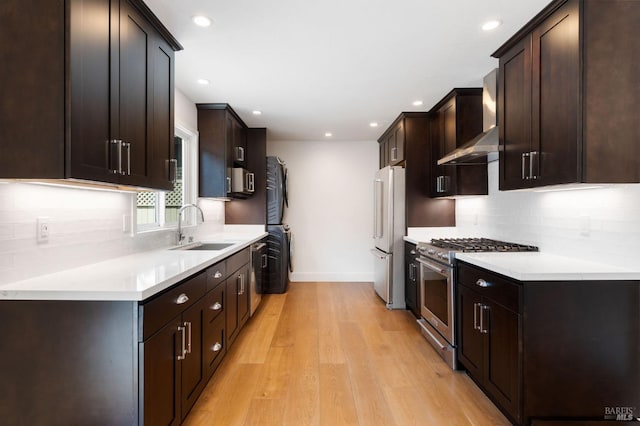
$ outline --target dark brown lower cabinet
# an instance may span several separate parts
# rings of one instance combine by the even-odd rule
[[[416,245],[405,241],[405,302],[407,307],[417,318],[421,318],[419,302],[418,269],[417,259],[418,255],[416,249]]]
[[[137,354],[137,302],[125,301],[22,301],[0,300],[0,322],[3,328],[0,348],[0,425],[130,425],[138,423],[138,407]]]
[[[181,376],[182,364],[176,359],[181,350],[181,333],[178,328],[182,323],[176,318],[147,340],[140,344],[140,362],[145,367],[140,370],[142,392],[140,396],[140,405],[143,410],[142,416],[145,425],[177,425],[181,422],[180,403],[181,398],[180,393],[181,389],[179,385]]]
[[[204,323],[205,297],[201,297],[187,308],[178,316],[169,321],[162,329],[141,343],[139,348],[140,368],[140,380],[143,391],[140,398],[143,409],[142,416],[145,425],[167,425],[180,424],[196,401],[207,380],[203,358]],[[204,288],[207,274],[202,273],[196,277],[178,286],[178,290],[183,289],[194,282]],[[179,291],[178,299],[170,298],[179,301],[181,296],[188,296],[187,290],[183,292]],[[161,303],[163,296],[155,300]]]
[[[226,324],[226,333],[229,346],[233,344],[241,328],[246,322],[250,314],[249,307],[249,265],[245,264],[238,270],[228,275],[226,287],[226,304],[225,308]]]
[[[0,424],[21,425],[43,424],[52,425],[179,425],[187,415],[225,355],[228,346],[227,319],[236,337],[249,316],[249,249],[245,249],[144,301],[0,301],[0,322],[3,326],[2,349],[0,361]],[[227,275],[226,270],[236,271]]]
[[[466,368],[472,378],[477,381],[494,400],[515,420],[521,421],[521,373],[519,341],[520,333],[520,315],[486,296],[464,285],[459,285],[458,301],[460,325],[459,360]]]
[[[463,262],[458,262],[457,275],[458,353],[460,363],[479,386],[514,423],[520,425],[551,425],[626,424],[614,413],[628,410],[637,418],[640,402],[640,281],[518,281]]]
[[[187,338],[186,346],[187,352],[182,360],[181,389],[181,416],[183,420],[195,403],[206,383],[206,375],[203,362],[204,321],[204,301],[202,298],[200,301],[183,313],[182,318],[183,324]]]

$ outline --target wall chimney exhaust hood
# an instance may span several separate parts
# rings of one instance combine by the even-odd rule
[[[499,143],[499,132],[496,123],[497,87],[497,74],[498,70],[494,69],[483,78],[483,132],[463,145],[437,161],[437,165],[466,165],[487,163],[498,159]]]

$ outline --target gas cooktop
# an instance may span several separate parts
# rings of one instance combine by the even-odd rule
[[[416,248],[422,257],[433,259],[446,264],[453,265],[456,252],[534,252],[538,251],[538,247],[534,246],[495,240],[484,238],[445,238],[441,239],[432,239],[430,243],[419,243]]]
[[[534,246],[482,238],[446,238],[444,239],[432,239],[431,244],[436,247],[458,251],[469,252],[501,252],[538,251],[538,247]]]

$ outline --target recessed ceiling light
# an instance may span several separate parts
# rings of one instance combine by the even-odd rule
[[[211,19],[205,16],[201,15],[197,15],[192,18],[193,22],[198,26],[203,27],[207,27],[211,25],[212,23]]]
[[[199,79],[198,78],[197,82],[202,85],[206,85],[210,84],[210,81],[206,79],[201,79],[203,78]]]
[[[326,137],[331,137],[333,136],[331,132],[327,132],[323,135]]]
[[[423,101],[419,100],[417,100],[413,102],[413,105],[416,106],[421,106],[423,105]]]
[[[503,23],[499,20],[491,20],[486,22],[482,25],[482,29],[485,31],[489,31],[495,29],[501,25]]]
[[[371,122],[370,121],[369,126],[373,128],[378,127],[378,123],[376,122]]]
[[[252,113],[254,115],[261,115],[262,113],[262,111],[258,110],[253,110]]]

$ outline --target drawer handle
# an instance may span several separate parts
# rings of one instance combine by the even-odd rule
[[[211,311],[212,310],[216,311],[221,309],[222,307],[222,306],[219,302],[215,302],[213,306],[211,307]]]
[[[212,350],[213,352],[217,352],[221,350],[222,349],[222,345],[218,342],[217,342],[213,345]]]
[[[214,278],[218,279],[222,277],[222,273],[220,271],[216,271],[214,275]]]
[[[183,304],[189,301],[189,297],[185,294],[183,293],[179,295],[176,302],[178,304]]]
[[[486,281],[483,279],[478,279],[475,284],[481,287],[486,288],[491,286],[491,283]]]

